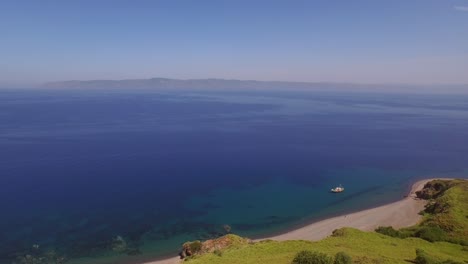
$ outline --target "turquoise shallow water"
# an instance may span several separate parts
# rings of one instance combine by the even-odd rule
[[[219,227],[219,232],[224,224],[229,224],[233,229],[233,233],[252,238],[259,238],[281,233],[320,220],[357,211],[400,200],[407,194],[412,184],[419,179],[425,178],[433,175],[415,171],[383,171],[375,169],[355,169],[357,170],[335,171],[328,173],[326,181],[315,186],[307,186],[291,183],[284,179],[273,179],[267,183],[256,186],[247,186],[243,188],[221,188],[196,197],[192,197],[185,205],[187,210],[195,208],[209,208],[208,212],[189,221],[209,223]],[[79,259],[72,263],[107,263],[134,263],[163,258],[159,253],[163,247],[166,252],[174,252],[167,257],[176,255],[180,243],[194,238],[208,238],[205,229],[201,228],[189,235],[181,234],[165,239],[162,247],[161,241],[152,241],[150,237],[142,249],[152,253],[136,257],[124,257],[120,255],[115,259],[116,255],[94,258],[89,260]],[[329,187],[338,181],[345,182],[346,192],[339,194],[329,193]],[[466,177],[466,173],[460,172],[443,173],[444,177]]]
[[[50,248],[72,259],[69,263],[134,263],[176,253],[183,241],[216,237],[223,233],[223,225],[230,224],[234,233],[251,237],[259,237],[285,231],[315,220],[363,209],[398,200],[407,192],[410,185],[418,179],[436,176],[467,177],[468,151],[468,97],[464,96],[304,92],[202,92],[108,91],[5,91],[0,91],[0,164],[1,168],[0,203],[6,214],[0,221],[0,263],[10,263],[20,254],[41,254]],[[125,253],[112,250],[117,235],[125,239],[128,249]],[[343,194],[330,194],[329,189],[341,183],[347,189]],[[34,244],[40,244],[39,252],[31,250]]]

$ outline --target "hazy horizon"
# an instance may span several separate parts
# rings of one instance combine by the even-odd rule
[[[360,83],[369,84],[468,84],[468,8],[468,0],[427,0],[381,2],[367,1],[340,2],[336,1],[297,1],[293,3],[286,1],[235,1],[203,1],[194,3],[178,1],[142,1],[137,3],[129,1],[80,1],[74,2],[52,1],[7,1],[2,2],[0,13],[0,31],[3,37],[0,47],[0,86],[19,87],[64,80],[129,79],[145,79],[159,76],[176,79],[204,79],[208,78],[273,81]]]
[[[146,78],[102,79],[69,79],[47,80],[39,82],[0,82],[0,88],[16,87],[31,88],[40,88],[46,85],[54,83],[79,82],[92,82],[109,81],[113,82],[126,81],[136,81],[143,80],[162,79],[184,81],[198,81],[209,80],[230,81],[253,82],[292,83],[326,84],[365,85],[367,86],[372,85],[396,86],[410,86],[415,87],[434,86],[452,86],[454,87],[459,86],[463,87],[468,86],[468,82],[464,83],[415,83],[407,82],[409,83],[401,82],[361,82],[357,81],[353,82],[339,81],[325,81],[327,80],[309,81],[292,80],[272,79],[265,80],[261,79],[247,79],[225,78],[212,77],[202,78],[175,78],[164,76],[151,76]]]

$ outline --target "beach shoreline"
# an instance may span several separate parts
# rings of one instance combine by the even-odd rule
[[[410,226],[417,224],[422,216],[418,213],[423,210],[427,202],[416,197],[415,192],[422,189],[426,183],[435,179],[424,179],[413,184],[408,194],[402,199],[398,201],[383,205],[351,213],[333,217],[318,221],[310,224],[278,235],[257,239],[254,241],[259,241],[268,239],[280,241],[291,240],[307,240],[316,241],[327,237],[332,234],[333,230],[345,227],[350,227],[365,231],[373,231],[379,226],[391,226],[397,229]]]
[[[254,241],[271,240],[283,241],[288,240],[307,240],[316,241],[330,236],[334,230],[344,227],[350,227],[365,231],[372,231],[379,226],[391,226],[397,229],[414,225],[418,223],[422,217],[419,212],[423,210],[427,202],[416,197],[415,192],[422,189],[427,182],[437,179],[450,179],[446,178],[432,178],[417,181],[412,186],[408,194],[402,199],[398,201],[351,213],[333,217],[313,222],[309,224],[288,231],[281,234],[255,239]],[[177,255],[176,257],[156,260],[142,264],[174,264],[182,262]]]

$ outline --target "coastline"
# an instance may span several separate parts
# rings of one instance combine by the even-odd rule
[[[344,227],[350,227],[366,231],[371,231],[380,226],[392,226],[396,228],[408,227],[418,223],[422,216],[417,213],[423,210],[427,202],[423,200],[416,198],[415,192],[422,189],[427,182],[437,179],[450,179],[448,178],[432,178],[417,181],[412,186],[407,196],[400,200],[392,203],[339,216],[329,218],[309,224],[287,232],[277,235],[256,239],[253,241],[270,240],[284,241],[287,240],[307,240],[316,241],[327,237],[332,234],[333,230]],[[182,262],[177,255],[176,257],[152,261],[143,263],[144,264],[176,264]]]
[[[410,191],[406,197],[398,201],[388,204],[352,213],[334,217],[312,223],[303,227],[278,235],[254,240],[259,241],[267,239],[282,241],[287,240],[310,240],[314,241],[323,239],[332,234],[333,230],[344,227],[350,227],[365,231],[372,231],[379,226],[392,226],[397,229],[399,228],[411,226],[418,223],[422,216],[417,214],[424,209],[426,201],[416,198],[415,192],[422,189],[426,183],[435,179],[426,179],[415,182]]]

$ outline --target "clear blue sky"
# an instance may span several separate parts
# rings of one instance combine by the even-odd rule
[[[1,0],[0,5],[0,84],[33,83],[58,80],[115,79],[162,77],[175,78],[226,78],[268,80],[403,83],[468,83],[468,0],[384,0],[262,1],[206,1],[202,0],[132,1],[94,1]]]

